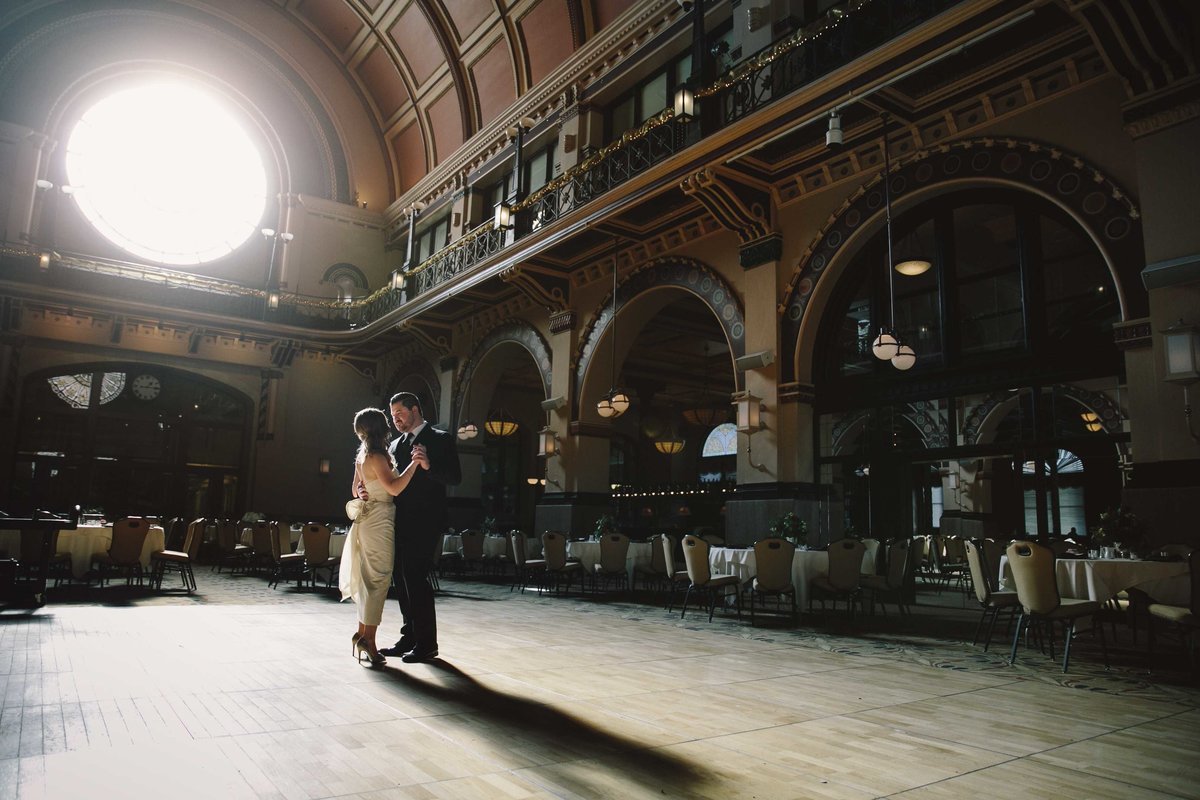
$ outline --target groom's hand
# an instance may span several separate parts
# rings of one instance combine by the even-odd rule
[[[357,488],[357,495],[359,499],[365,502],[369,501],[369,496],[367,491],[365,488],[365,482],[359,481]]]

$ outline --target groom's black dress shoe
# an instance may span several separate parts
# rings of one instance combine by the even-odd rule
[[[401,657],[413,650],[415,643],[410,637],[405,636],[396,642],[393,646],[379,649],[379,653],[385,656],[392,657]]]
[[[438,657],[438,649],[432,649],[430,650],[423,650],[419,651],[415,650],[403,654],[402,659],[403,663],[419,663],[429,661]]]

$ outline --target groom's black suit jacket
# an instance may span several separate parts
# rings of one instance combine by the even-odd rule
[[[446,487],[459,484],[461,480],[461,471],[454,435],[438,429],[427,423],[413,442],[425,446],[430,464],[430,470],[417,467],[407,487],[394,498],[396,509],[395,527],[398,555],[402,550],[406,556],[432,559],[435,545],[446,530],[447,523],[446,502]],[[398,468],[402,469],[409,463],[411,446],[402,446],[398,437],[392,447]]]

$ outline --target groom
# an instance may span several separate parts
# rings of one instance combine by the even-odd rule
[[[390,410],[395,427],[400,434],[391,447],[396,463],[402,467],[410,460],[411,449],[415,446],[424,447],[430,467],[415,471],[407,488],[394,498],[396,545],[393,577],[403,618],[401,637],[392,647],[379,649],[384,656],[400,656],[406,664],[426,661],[438,656],[438,642],[433,590],[429,580],[436,548],[440,548],[442,535],[446,529],[446,486],[460,484],[461,472],[453,434],[433,428],[424,418],[418,398],[410,392],[399,392],[390,399]]]

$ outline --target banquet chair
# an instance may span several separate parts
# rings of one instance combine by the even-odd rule
[[[151,587],[161,592],[164,574],[168,569],[180,572],[183,588],[190,594],[197,589],[192,563],[197,559],[200,543],[202,542],[207,520],[200,518],[187,525],[186,533],[180,549],[167,549],[151,554]]]
[[[542,559],[527,559],[527,535],[518,530],[513,530],[509,536],[511,544],[514,568],[514,577],[510,592],[515,588],[520,588],[521,592],[525,590],[530,576],[534,575],[540,578],[545,572],[546,562]]]
[[[169,520],[165,526],[165,533],[164,548],[168,550],[180,551],[184,549],[184,543],[189,527],[189,523],[181,517],[176,517]]]
[[[756,574],[750,583],[750,609],[751,625],[755,625],[756,598],[776,597],[777,609],[782,597],[786,595],[790,601],[791,621],[795,622],[797,614],[795,589],[792,578],[792,569],[795,550],[795,545],[782,538],[770,537],[755,542],[754,548],[756,567]]]
[[[331,586],[337,568],[340,564],[340,558],[330,555],[330,546],[331,532],[329,527],[323,524],[315,523],[308,523],[302,530],[301,536],[304,548],[304,575],[310,576],[310,586],[315,588],[318,571],[326,570],[326,589]]]
[[[545,563],[545,569],[544,576],[548,586],[552,586],[555,592],[558,592],[561,580],[565,579],[566,583],[565,591],[569,592],[571,584],[576,574],[580,575],[581,585],[583,580],[582,576],[583,570],[582,564],[578,560],[568,559],[566,552],[566,536],[560,532],[548,531],[542,534],[543,550],[543,559]]]
[[[284,539],[285,535],[275,523],[276,535],[271,538],[271,555],[274,567],[272,575],[268,582],[268,587],[275,588],[280,582],[295,579],[299,582],[304,573],[305,567],[305,554],[290,551],[290,539]],[[289,542],[288,547],[283,546],[285,541]]]
[[[277,524],[266,521],[255,521],[251,530],[251,544],[252,552],[249,557],[248,564],[258,569],[274,568],[274,549],[271,542],[271,537],[279,537],[279,529]]]
[[[877,598],[886,616],[886,599],[890,598],[897,606],[902,615],[909,611],[905,602],[905,585],[909,567],[909,558],[911,551],[911,539],[898,539],[890,544],[887,549],[887,573],[864,575],[860,578],[860,585],[870,596],[870,610],[873,615]]]
[[[72,558],[70,552],[58,552],[57,548],[59,535],[59,530],[54,530],[45,536],[42,530],[20,530],[20,549],[19,570],[21,575],[27,579],[35,577],[35,568],[40,571],[43,557],[45,558],[45,578],[54,578],[56,587],[60,585],[64,576],[69,582],[73,579],[72,566]]]
[[[719,597],[724,599],[727,587],[734,587],[738,619],[741,619],[741,602],[740,579],[735,575],[713,575],[710,568],[709,555],[710,545],[705,539],[692,535],[685,535],[682,544],[689,582],[681,610],[681,619],[685,616],[688,604],[693,591],[704,592],[708,605],[710,623]]]
[[[229,565],[232,571],[236,571],[238,566],[247,566],[254,551],[251,547],[238,542],[239,530],[237,520],[228,519],[216,521],[218,554],[216,565],[218,574],[224,565]]]
[[[1054,622],[1063,623],[1065,630],[1063,673],[1068,671],[1071,643],[1075,633],[1077,620],[1083,617],[1095,617],[1102,605],[1096,601],[1061,597],[1058,588],[1053,550],[1033,542],[1017,540],[1009,545],[1007,553],[1021,609],[1013,639],[1009,664],[1014,664],[1021,635],[1031,624],[1044,626],[1048,635],[1051,658],[1054,658]],[[1091,628],[1100,641],[1105,667],[1108,667],[1107,650],[1102,626],[1097,619]]]
[[[660,534],[650,538],[650,565],[635,563],[632,582],[630,588],[635,590],[638,577],[642,577],[646,585],[653,583],[655,587],[659,586],[666,576],[666,564],[662,541],[664,534]]]
[[[679,570],[675,561],[676,541],[675,537],[669,534],[663,534],[661,540],[661,549],[663,553],[664,569],[665,578],[670,582],[667,611],[673,611],[673,602],[675,594],[678,588],[690,583],[690,579],[687,570]]]
[[[111,543],[109,552],[94,554],[90,564],[97,567],[100,586],[105,584],[107,572],[112,569],[125,574],[127,585],[131,585],[135,576],[140,587],[142,583],[143,571],[140,558],[150,526],[143,518],[125,517],[114,523]]]
[[[1018,610],[1019,602],[1016,591],[996,591],[997,577],[996,567],[989,561],[986,549],[980,539],[965,542],[966,554],[976,597],[983,611],[976,627],[972,643],[976,645],[984,623],[990,616],[984,650],[988,650],[998,616],[1003,611],[1007,611],[1011,617]]]
[[[869,575],[874,574],[879,572],[880,559],[880,540],[873,538],[867,538],[862,540],[866,554],[865,559],[872,565],[870,571],[863,574]]]
[[[1169,605],[1151,601],[1146,605],[1145,610],[1148,620],[1148,656],[1152,657],[1156,640],[1155,621],[1165,622],[1181,635],[1186,643],[1189,661],[1192,671],[1196,672],[1200,662],[1197,658],[1197,636],[1200,632],[1200,549],[1194,549],[1189,553],[1188,560],[1190,571],[1190,604],[1186,606]]]
[[[473,565],[482,572],[484,565],[484,534],[478,530],[462,530],[461,535],[461,546],[459,552],[461,566],[464,570]]]
[[[843,539],[828,545],[828,573],[814,577],[809,596],[809,610],[811,611],[814,598],[819,599],[824,610],[826,597],[832,600],[835,610],[838,597],[846,600],[848,613],[853,617],[855,605],[861,597],[861,565],[865,548],[861,541]]]
[[[623,585],[628,586],[628,573],[626,564],[630,542],[628,536],[620,533],[608,533],[600,536],[600,562],[594,566],[594,570],[592,574],[593,590],[598,592],[601,583],[607,586],[610,581],[615,582],[618,586]]]

